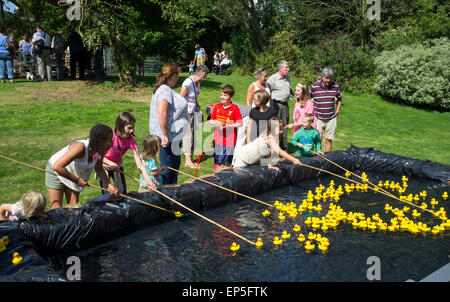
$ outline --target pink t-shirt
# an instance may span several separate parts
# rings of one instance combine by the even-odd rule
[[[295,105],[293,115],[294,123],[298,123],[301,122],[304,115],[309,113],[310,114],[314,114],[314,110],[313,103],[309,98],[302,109],[300,106],[300,102],[296,102]],[[294,129],[294,133],[299,130],[302,126],[296,126]],[[313,127],[314,128],[316,128],[316,118],[314,118]]]
[[[132,137],[131,136],[125,139],[120,139],[120,138],[116,136],[115,132],[113,132],[113,146],[106,152],[105,157],[107,159],[112,161],[117,164],[120,164],[121,161],[123,156],[127,151],[129,149],[135,150],[139,147],[138,146],[134,138]]]

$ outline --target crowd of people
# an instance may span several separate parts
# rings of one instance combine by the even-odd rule
[[[78,206],[80,193],[87,185],[91,175],[94,170],[104,191],[114,195],[127,193],[123,160],[125,153],[131,148],[136,166],[141,173],[139,191],[155,190],[159,185],[177,184],[182,154],[186,157],[185,167],[199,169],[198,164],[194,163],[193,155],[196,144],[203,144],[197,131],[204,118],[198,101],[201,83],[206,80],[210,70],[203,64],[198,65],[193,74],[183,81],[180,93],[173,89],[177,83],[181,69],[173,63],[167,63],[162,66],[161,72],[156,78],[150,103],[149,124],[149,134],[142,142],[140,151],[134,136],[136,120],[131,112],[122,112],[116,117],[114,130],[105,124],[97,124],[91,128],[88,139],[77,140],[52,155],[47,162],[45,180],[51,209],[62,207],[64,196],[68,205]],[[214,129],[212,144],[215,172],[224,168],[238,168],[258,164],[272,170],[279,170],[277,164],[280,156],[296,165],[302,165],[301,161],[288,153],[287,131],[294,130],[291,142],[297,156],[311,156],[317,153],[323,154],[321,141],[325,140],[325,152],[330,152],[336,131],[337,119],[341,107],[342,97],[338,84],[332,81],[333,71],[328,68],[323,69],[321,75],[310,88],[304,83],[297,84],[293,93],[290,83],[288,62],[281,60],[277,66],[277,72],[269,77],[266,69],[260,67],[255,73],[256,80],[249,85],[245,105],[234,102],[235,89],[231,84],[224,85],[218,92],[219,102],[205,108],[206,120]],[[42,193],[29,191],[16,204],[3,204],[0,209],[0,219],[16,219],[42,216],[47,200]],[[293,117],[294,122],[289,125],[289,100],[295,98]]]
[[[52,36],[45,32],[42,27],[38,25],[30,39],[28,35],[24,35],[18,43],[11,32],[8,36],[4,28],[0,28],[0,78],[3,84],[7,78],[14,84],[14,60],[19,60],[26,68],[27,72],[25,76],[30,80],[35,79],[38,81],[65,80],[75,80],[77,75],[77,66],[78,68],[78,79],[85,80],[87,76],[85,73],[91,69],[92,52],[88,51],[80,35],[74,30],[67,34],[67,39],[64,38],[62,33],[58,32]],[[105,76],[103,66],[103,55],[101,50],[94,54],[94,68],[95,76],[98,80]],[[70,57],[70,73],[66,73],[65,60],[67,52]],[[54,59],[55,76],[52,76],[52,55]]]

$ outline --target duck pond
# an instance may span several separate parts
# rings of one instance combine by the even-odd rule
[[[333,179],[335,189],[341,186],[344,192],[339,201],[313,202],[314,206],[320,204],[323,210],[307,209],[293,217],[286,213],[283,222],[278,217],[280,211],[248,199],[244,199],[212,209],[204,209],[201,214],[254,242],[260,237],[264,244],[259,249],[193,214],[138,230],[109,242],[74,253],[81,259],[81,281],[174,282],[302,282],[345,282],[377,280],[389,282],[418,281],[449,263],[450,229],[440,230],[436,235],[430,231],[411,232],[406,229],[385,230],[356,227],[349,221],[342,221],[334,228],[313,230],[311,224],[304,224],[315,217],[321,218],[333,209],[348,213],[364,213],[364,218],[359,214],[359,221],[370,218],[372,222],[382,220],[390,227],[396,218],[399,224],[406,218],[418,225],[426,224],[430,228],[443,222],[439,217],[386,195],[357,189],[347,194],[344,187],[351,182],[333,177],[321,177],[300,182],[295,186],[285,187],[260,194],[253,197],[273,205],[275,201],[285,204],[294,203],[298,209],[303,200],[307,199],[309,190],[313,195],[321,185],[324,193]],[[441,194],[449,190],[440,183],[411,178],[407,182],[408,186],[403,195],[417,194],[421,200],[411,202],[419,207],[424,202],[430,210],[437,211],[443,207],[448,213],[450,200],[445,201]],[[307,238],[310,233],[328,238],[329,246],[325,252],[318,249],[318,241],[310,240],[316,247],[310,251],[305,250],[306,241],[302,243],[297,239],[301,233]],[[402,178],[385,175],[376,175],[368,173],[369,181],[374,184],[387,181],[402,184]],[[280,238],[284,230],[292,236],[279,245],[274,245],[273,241],[276,236]],[[229,249],[234,241],[241,246],[235,253]],[[430,202],[433,197],[439,202],[433,209]],[[414,218],[412,214],[415,208],[421,216]],[[394,210],[385,211],[387,202]],[[269,210],[271,214],[263,217],[264,210]],[[300,226],[300,231],[293,232],[295,225]],[[418,195],[424,191],[428,192],[426,197]],[[64,268],[56,268],[64,275]],[[396,210],[404,210],[403,215]]]

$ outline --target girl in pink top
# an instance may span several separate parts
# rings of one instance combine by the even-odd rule
[[[305,114],[314,114],[313,102],[308,98],[308,88],[306,84],[297,84],[295,89],[296,101],[294,109],[293,116],[294,123],[286,125],[285,128],[290,129],[294,128],[294,135],[302,126],[302,119]],[[316,129],[316,119],[315,117],[312,127]]]
[[[156,189],[156,186],[151,181],[147,172],[140,158],[137,143],[133,137],[135,123],[135,119],[130,112],[123,112],[116,118],[115,128],[113,134],[113,145],[106,153],[103,159],[103,166],[107,171],[108,177],[113,178],[116,187],[119,188],[119,192],[123,194],[127,193],[124,171],[122,164],[122,160],[124,155],[128,149],[132,149],[137,168],[141,174],[152,189]],[[103,187],[102,180],[99,184]]]

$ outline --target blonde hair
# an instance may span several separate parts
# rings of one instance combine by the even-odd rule
[[[307,84],[303,83],[300,83],[296,85],[296,87],[300,87],[302,91],[302,95],[300,101],[301,108],[302,107],[304,107],[308,98],[308,88]]]
[[[21,199],[20,202],[23,208],[24,212],[24,217],[27,219],[32,218],[30,217],[38,216],[44,213],[47,202],[47,200],[45,196],[40,192],[35,190],[30,190],[24,194]]]
[[[156,159],[160,148],[161,144],[162,141],[160,137],[155,135],[149,135],[143,140],[142,147],[142,152],[141,154],[142,158],[146,160],[151,159]]]
[[[314,115],[312,114],[307,113],[309,114],[305,114],[302,119],[303,120],[308,121],[306,122],[313,123],[314,121]]]

